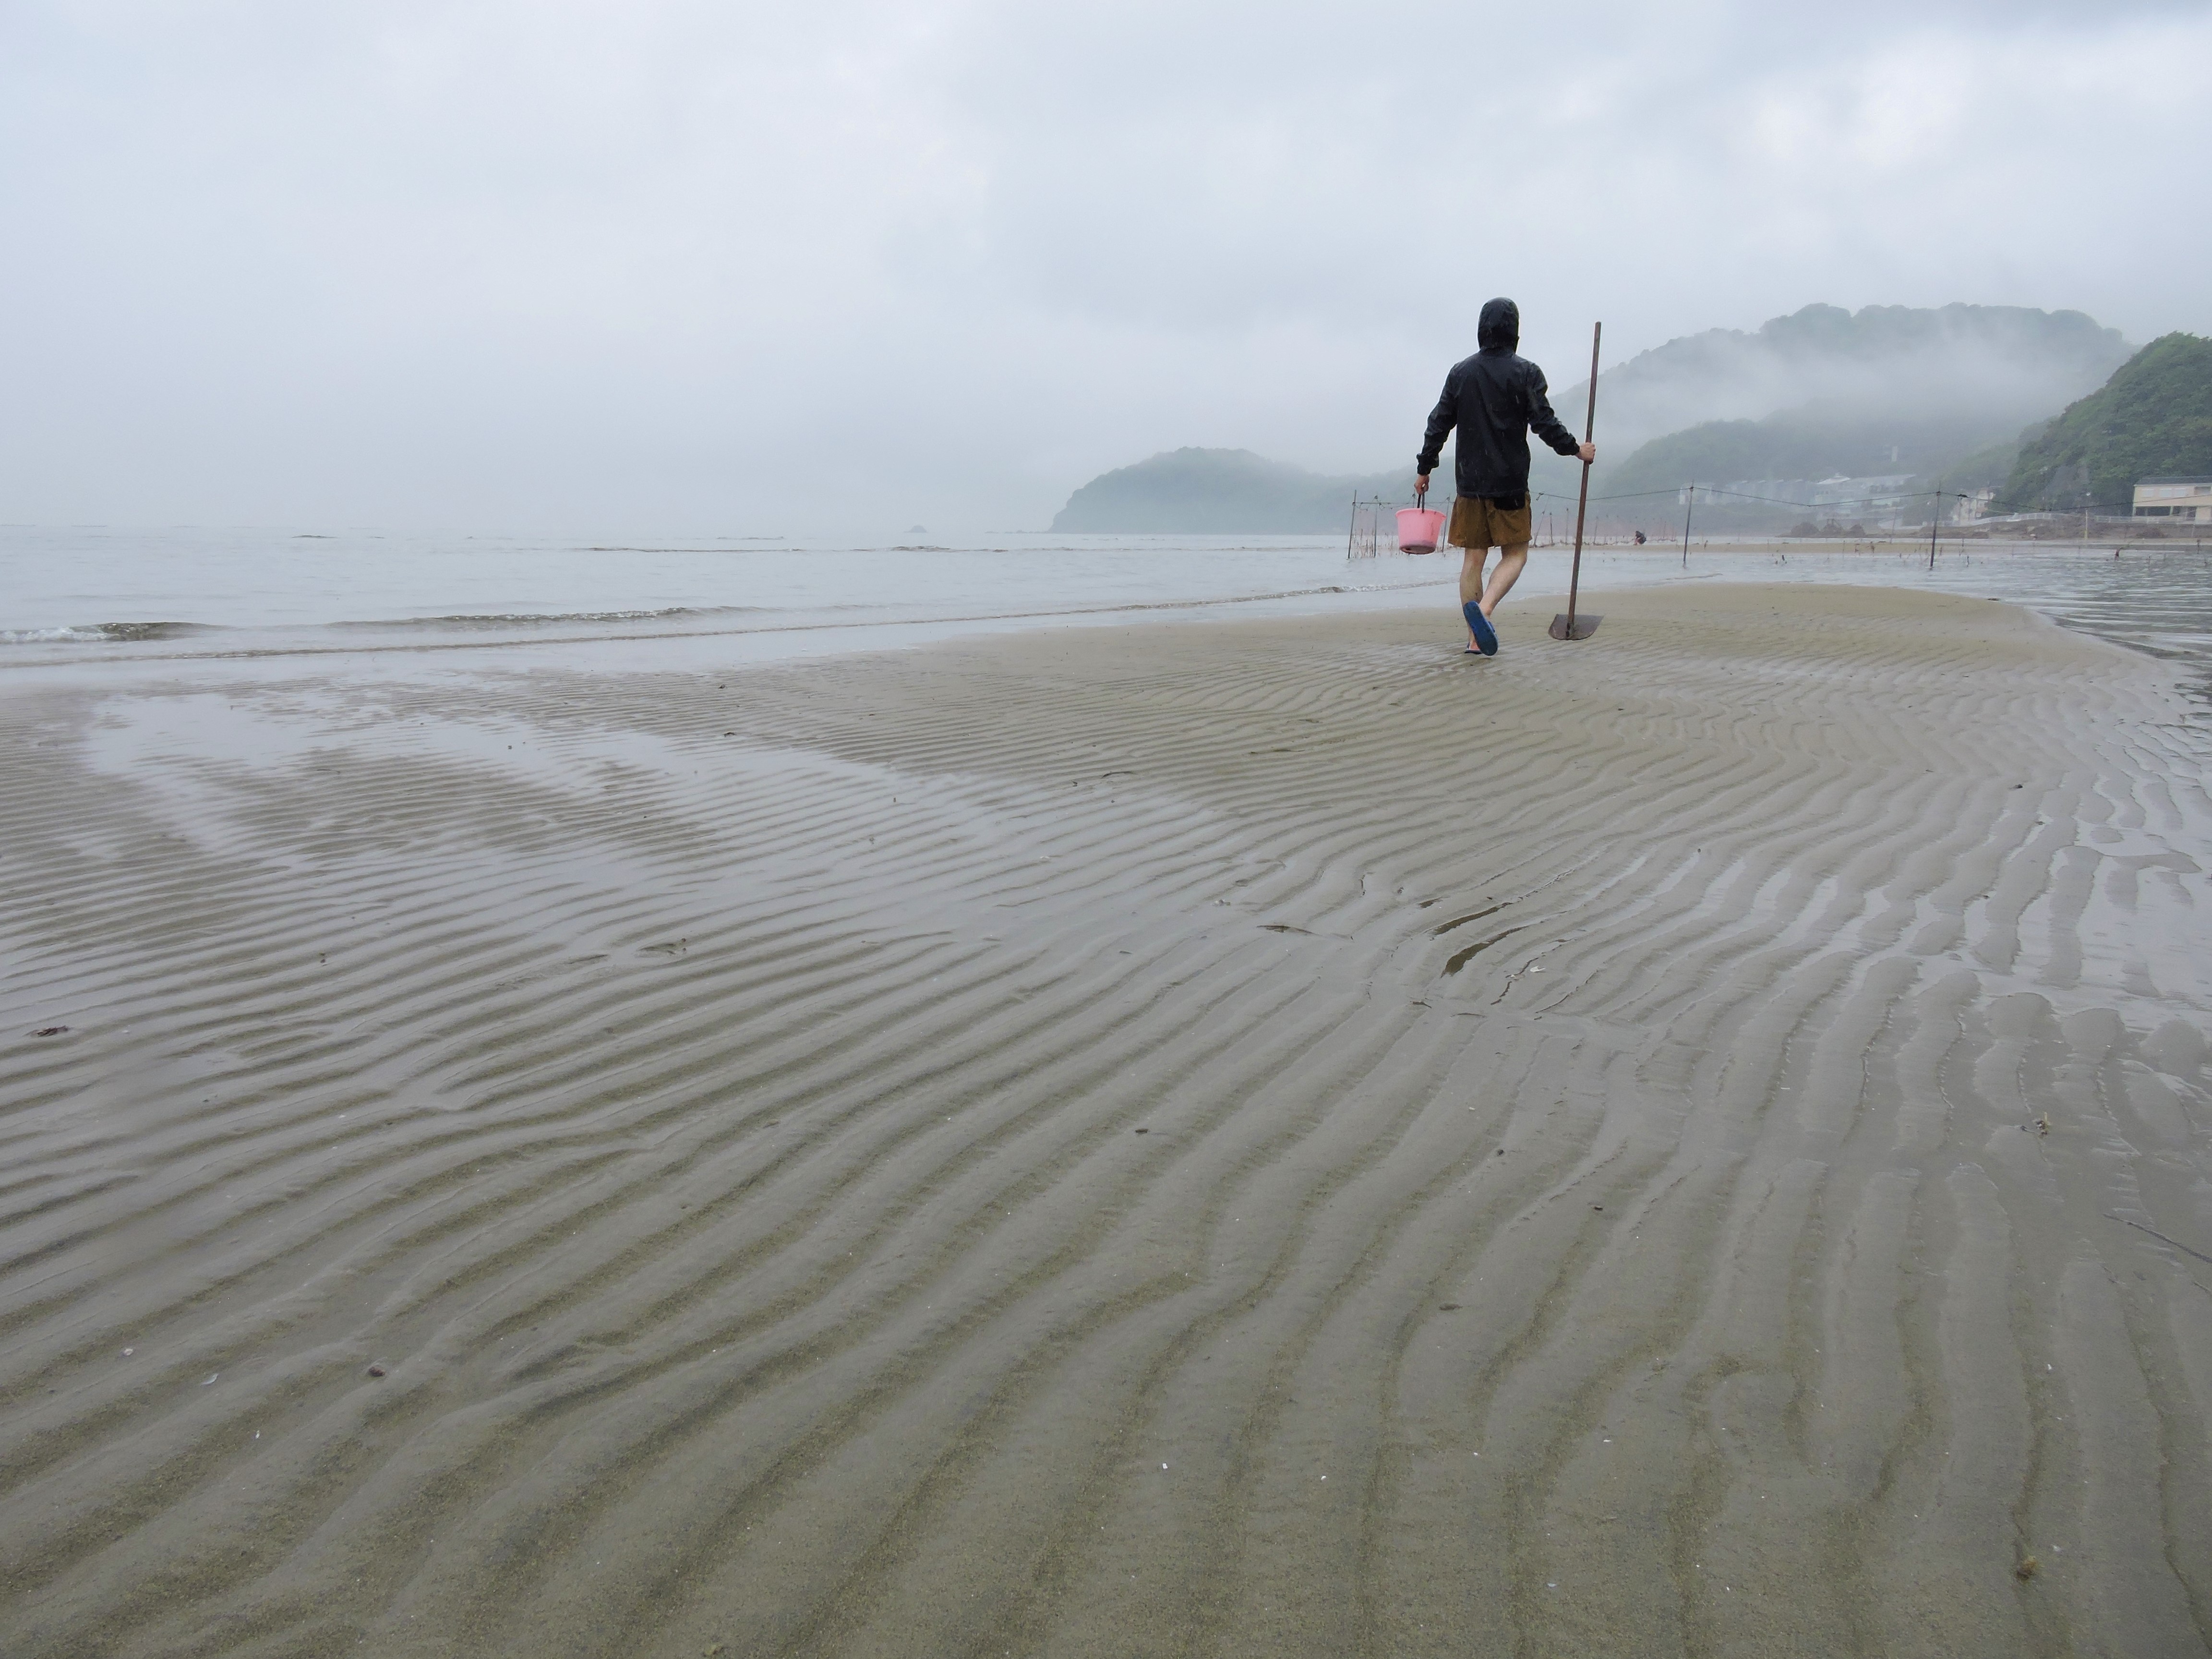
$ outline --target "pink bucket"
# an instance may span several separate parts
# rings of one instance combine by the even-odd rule
[[[1434,552],[1443,538],[1445,517],[1442,512],[1416,507],[1399,510],[1396,514],[1398,546],[1401,551],[1412,554],[1425,554]]]

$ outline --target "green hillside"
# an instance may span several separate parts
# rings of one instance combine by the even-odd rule
[[[2177,331],[2155,340],[2119,368],[2103,388],[2070,405],[2040,434],[2027,441],[1994,505],[2001,511],[2078,510],[2087,497],[2101,509],[2124,510],[2131,502],[2135,483],[2147,477],[2212,477],[2212,340]]]
[[[1946,497],[2000,488],[2012,473],[2023,444],[2039,436],[2051,423],[2045,421],[2031,426],[2020,434],[1988,446],[1936,472],[1913,477],[1904,487],[1909,493],[1936,489]]]

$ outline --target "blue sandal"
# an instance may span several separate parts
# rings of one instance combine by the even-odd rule
[[[1498,649],[1498,638],[1489,619],[1482,611],[1479,602],[1470,601],[1464,604],[1462,609],[1467,625],[1476,641],[1481,655],[1494,656]]]

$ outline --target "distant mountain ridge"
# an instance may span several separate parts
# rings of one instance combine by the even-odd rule
[[[1810,306],[1749,331],[1717,330],[1670,342],[1599,375],[1600,431],[1614,433],[1617,464],[1603,469],[1594,487],[1607,497],[1631,497],[1696,482],[1713,485],[1884,475],[2002,477],[2022,431],[2105,382],[2130,353],[2123,336],[2079,312],[1956,304],[1937,308]],[[1715,503],[1723,520],[1768,518],[1753,503]],[[1624,452],[1648,425],[1662,431]],[[1622,501],[1613,509],[1633,516],[1632,503]]]
[[[2130,355],[2120,334],[2077,311],[1957,304],[1933,308],[1811,305],[1750,331],[1715,329],[1672,340],[1600,373],[1594,493],[1612,495],[1749,479],[1943,474],[1965,466],[1994,474],[2011,463],[2007,444],[2100,386]],[[1412,469],[1369,475],[1321,475],[1238,449],[1174,450],[1101,476],[1075,491],[1053,526],[1062,531],[1176,533],[1310,532],[1341,527],[1354,494],[1410,498]],[[1578,483],[1578,466],[1532,445],[1531,489],[1571,496]],[[1553,396],[1562,418],[1579,431],[1589,390],[1586,379]],[[1408,410],[1407,430],[1416,429],[1425,410]],[[1439,494],[1449,494],[1449,471],[1439,469]]]
[[[2013,428],[2050,414],[2102,384],[2131,352],[2123,336],[2078,311],[1955,304],[1933,308],[1869,305],[1855,313],[1832,305],[1813,304],[1750,331],[1717,329],[1676,338],[1600,373],[1598,430],[1622,454],[1652,438],[1709,422],[1755,420],[1809,406],[1856,414],[1972,411],[2007,419],[2023,408]],[[1554,399],[1559,409],[1581,410],[1589,390],[1585,377]]]

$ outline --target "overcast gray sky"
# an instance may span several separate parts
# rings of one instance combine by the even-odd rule
[[[804,525],[1036,527],[1096,471],[1185,443],[1240,447],[1335,471],[1408,459],[1437,385],[1492,293],[1521,301],[1527,350],[1562,388],[1580,377],[1592,318],[1606,320],[1608,361],[1704,327],[1746,326],[1803,305],[1967,301],[2082,308],[2139,342],[2177,327],[2212,333],[2204,163],[2212,152],[2212,6],[2148,3],[1521,4],[1127,0],[1115,5],[817,0],[806,6],[597,0],[0,2],[0,520],[792,533]]]

